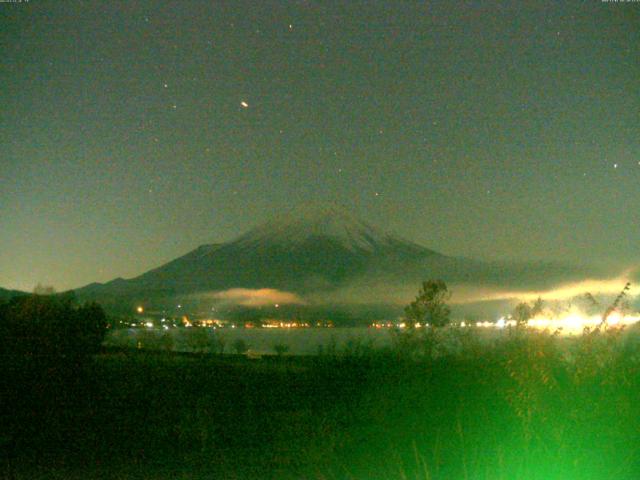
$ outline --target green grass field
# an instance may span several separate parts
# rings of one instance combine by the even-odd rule
[[[3,409],[3,475],[16,478],[105,479],[470,479],[583,480],[640,478],[640,351],[635,335],[621,336],[611,332],[588,335],[566,346],[565,341],[544,333],[516,332],[490,346],[476,342],[471,335],[460,336],[456,353],[424,356],[425,348],[433,355],[437,346],[419,338],[387,350],[354,349],[350,354],[249,360],[241,356],[184,355],[138,351],[105,352],[71,373],[54,367],[46,371],[5,361],[2,374],[3,393],[8,398]]]

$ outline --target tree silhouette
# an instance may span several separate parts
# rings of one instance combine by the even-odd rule
[[[0,306],[0,352],[13,357],[20,356],[34,358],[53,358],[79,361],[88,356],[98,352],[106,332],[106,317],[101,307],[95,303],[82,305],[78,305],[73,294],[61,295],[32,295],[15,297],[5,304]]]
[[[415,300],[405,307],[405,322],[410,329],[418,323],[422,324],[427,323],[434,327],[443,327],[450,323],[450,309],[446,303],[451,298],[451,292],[449,291],[445,282],[441,280],[428,280],[423,283],[419,292]]]
[[[87,368],[91,363],[93,354],[99,352],[106,330],[106,318],[102,308],[95,304],[78,305],[73,294],[48,295],[25,295],[13,298],[8,302],[0,305],[0,355],[6,368],[0,382],[3,407],[0,411],[0,431],[5,434],[13,448],[19,445],[31,445],[35,436],[41,433],[48,444],[55,443],[61,433],[73,428],[73,410],[88,401],[89,395],[78,395],[78,392],[87,392],[91,390],[92,381],[91,370]]]

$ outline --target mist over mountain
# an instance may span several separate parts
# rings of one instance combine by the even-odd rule
[[[219,302],[226,297],[219,293],[229,291],[271,291],[290,292],[307,304],[400,304],[406,301],[421,281],[430,278],[441,278],[453,285],[475,285],[517,288],[545,288],[558,283],[577,280],[595,272],[583,268],[549,263],[525,264],[485,262],[460,257],[447,256],[363,222],[343,208],[332,204],[306,207],[282,214],[227,243],[203,245],[181,257],[131,279],[119,278],[104,284],[94,283],[77,290],[78,296],[83,299],[97,300],[107,305],[142,301],[160,304],[179,297]]]

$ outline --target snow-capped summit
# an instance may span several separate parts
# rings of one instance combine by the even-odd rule
[[[364,222],[339,205],[330,203],[307,205],[282,214],[267,222],[252,229],[237,239],[232,243],[242,248],[248,248],[266,245],[300,245],[312,239],[325,238],[333,241],[350,251],[366,251],[371,252],[378,248],[387,247],[394,243],[402,242],[402,240]]]

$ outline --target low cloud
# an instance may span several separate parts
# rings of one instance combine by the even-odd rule
[[[294,293],[267,288],[261,289],[255,289],[235,288],[227,290],[213,293],[210,297],[221,301],[249,307],[257,307],[278,304],[282,305],[293,304],[305,304],[304,300]]]
[[[535,300],[540,297],[547,302],[565,302],[582,296],[588,292],[595,296],[612,297],[618,294],[629,280],[632,284],[628,295],[632,298],[640,298],[640,286],[636,285],[636,279],[640,284],[639,269],[632,268],[615,277],[603,278],[588,278],[571,282],[559,283],[548,288],[519,288],[507,285],[500,287],[468,283],[452,283],[448,285],[452,295],[449,302],[456,311],[486,313],[505,312],[518,302]],[[212,300],[220,306],[233,305],[256,308],[265,306],[282,305],[305,305],[309,306],[332,305],[391,305],[400,309],[414,299],[420,287],[419,282],[409,284],[368,281],[359,281],[333,291],[319,289],[302,297],[292,292],[268,288],[255,289],[243,288],[236,288],[205,293],[203,299]]]
[[[568,300],[582,295],[588,292],[594,295],[616,295],[624,288],[625,284],[633,278],[633,272],[626,272],[618,277],[606,279],[588,279],[562,284],[550,289],[538,290],[489,289],[467,285],[459,285],[454,287],[454,303],[464,304],[477,302],[507,300],[530,301],[540,297],[545,300],[554,301]],[[640,294],[640,288],[632,286],[629,295],[634,296]]]
[[[569,282],[557,283],[546,288],[519,288],[506,284],[502,287],[494,285],[490,286],[479,283],[448,283],[449,289],[452,293],[449,304],[463,308],[475,308],[484,304],[488,306],[497,305],[501,307],[523,301],[532,301],[540,297],[545,301],[554,302],[569,301],[588,292],[595,296],[616,296],[624,287],[627,282],[631,282],[631,288],[627,293],[629,297],[640,297],[640,277],[638,268],[631,268],[616,276],[607,278],[587,278]],[[313,303],[364,304],[388,304],[400,306],[405,305],[414,299],[420,287],[419,281],[414,284],[371,283],[356,282],[335,292],[314,294],[308,297]]]

